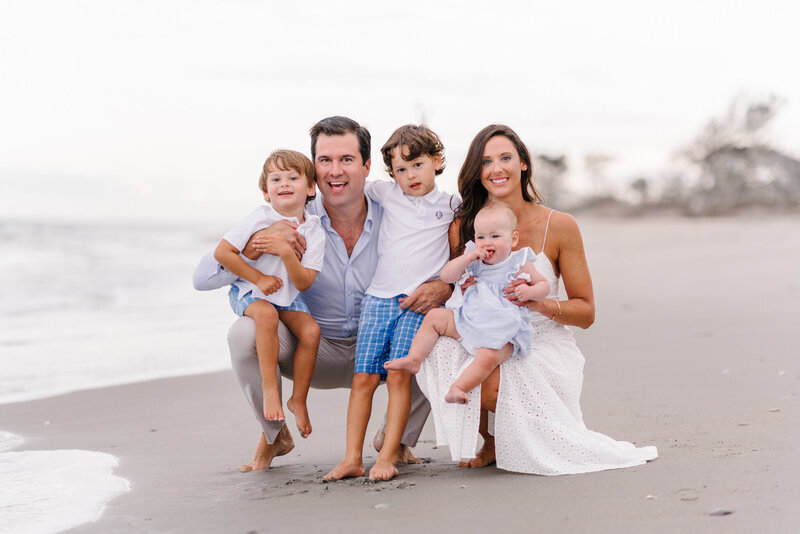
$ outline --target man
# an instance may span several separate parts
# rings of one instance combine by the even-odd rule
[[[311,152],[317,175],[318,196],[308,207],[308,211],[319,216],[327,237],[324,263],[312,286],[302,295],[319,327],[322,336],[311,386],[322,389],[349,387],[353,378],[356,338],[361,300],[372,279],[377,261],[377,242],[383,209],[364,195],[364,188],[370,169],[371,138],[368,130],[349,118],[336,116],[321,120],[311,128]],[[255,325],[251,319],[243,316],[231,326],[228,337],[233,370],[263,430],[253,460],[240,467],[241,471],[268,469],[274,457],[288,453],[295,446],[285,422],[268,421],[264,418],[261,379],[255,347]],[[418,462],[409,449],[415,445],[431,407],[413,382],[411,413],[397,461],[407,463]],[[440,281],[425,283],[404,300],[402,306],[423,313],[442,304],[450,295],[450,286]],[[207,254],[197,268],[194,279],[195,289],[213,289],[229,284],[236,277],[225,271]],[[300,254],[305,244],[289,222],[281,222],[254,235],[242,253],[253,259],[263,252],[263,233],[281,232]],[[296,340],[282,324],[279,329],[280,347],[278,374],[292,378],[291,366]],[[378,432],[373,443],[377,450],[382,446],[382,432]]]

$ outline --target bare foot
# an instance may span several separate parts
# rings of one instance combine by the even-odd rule
[[[305,402],[299,402],[294,400],[294,397],[290,397],[287,402],[287,407],[294,415],[296,420],[296,424],[302,438],[307,438],[312,431],[310,420],[308,414],[307,406]]]
[[[419,370],[421,363],[407,356],[405,357],[390,361],[384,363],[384,368],[388,370],[403,370],[408,372],[412,374],[417,374]]]
[[[263,405],[264,416],[267,421],[285,421],[285,416],[282,407],[280,396],[276,388],[275,390],[263,390],[263,396],[264,400]]]
[[[480,468],[488,466],[496,462],[494,439],[489,440],[485,440],[483,445],[476,455],[476,457],[468,461],[458,463],[460,467],[476,468]]]
[[[403,444],[401,444],[397,454],[397,463],[408,464],[419,464],[424,463],[424,461],[416,457],[413,453],[410,447]],[[375,435],[372,443],[375,450],[379,452],[382,449],[385,437],[385,433],[383,430],[379,429]]]
[[[360,477],[365,475],[365,469],[362,461],[355,462],[345,459],[332,470],[322,477],[325,481],[332,482],[351,477]]]
[[[269,469],[269,468],[274,457],[284,455],[291,451],[294,447],[294,443],[288,428],[284,425],[276,437],[275,441],[271,445],[266,442],[265,436],[262,431],[253,459],[250,462],[239,467],[239,472],[248,472]]]
[[[394,464],[387,460],[379,458],[370,470],[369,477],[370,480],[377,480],[386,481],[390,480],[399,474],[399,472]]]
[[[454,385],[452,385],[448,392],[445,396],[445,402],[452,403],[466,404],[468,400],[467,394],[459,388]]]

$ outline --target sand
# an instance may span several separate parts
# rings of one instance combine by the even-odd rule
[[[299,532],[314,529],[336,532],[478,531],[485,528],[522,532],[783,532],[800,530],[800,462],[796,443],[800,440],[800,280],[800,217],[723,219],[580,219],[597,296],[597,321],[591,329],[575,333],[587,359],[582,404],[587,427],[642,445],[658,445],[660,458],[640,467],[583,475],[543,477],[509,473],[495,469],[467,470],[454,467],[445,448],[435,448],[430,421],[415,452],[431,462],[400,468],[401,476],[387,483],[367,484],[363,479],[327,484],[319,478],[342,458],[347,391],[312,391],[309,401],[314,432],[306,441],[294,434],[298,446],[290,455],[277,459],[269,472],[241,474],[235,468],[250,458],[258,431],[230,371],[80,392],[42,400],[0,406],[2,429],[25,437],[24,450],[81,449],[111,453],[121,460],[116,474],[130,480],[131,491],[111,501],[99,521],[79,527],[73,532]],[[385,388],[375,400],[375,414],[384,412]],[[367,463],[377,456],[370,450]]]

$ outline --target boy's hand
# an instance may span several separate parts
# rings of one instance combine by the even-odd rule
[[[276,276],[270,275],[262,275],[258,280],[256,285],[259,289],[264,295],[268,295],[276,292],[283,284],[282,280]]]

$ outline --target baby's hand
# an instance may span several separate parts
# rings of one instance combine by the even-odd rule
[[[259,279],[257,284],[256,284],[259,289],[264,295],[268,295],[276,292],[283,284],[282,280],[276,276],[270,275],[262,275]]]

